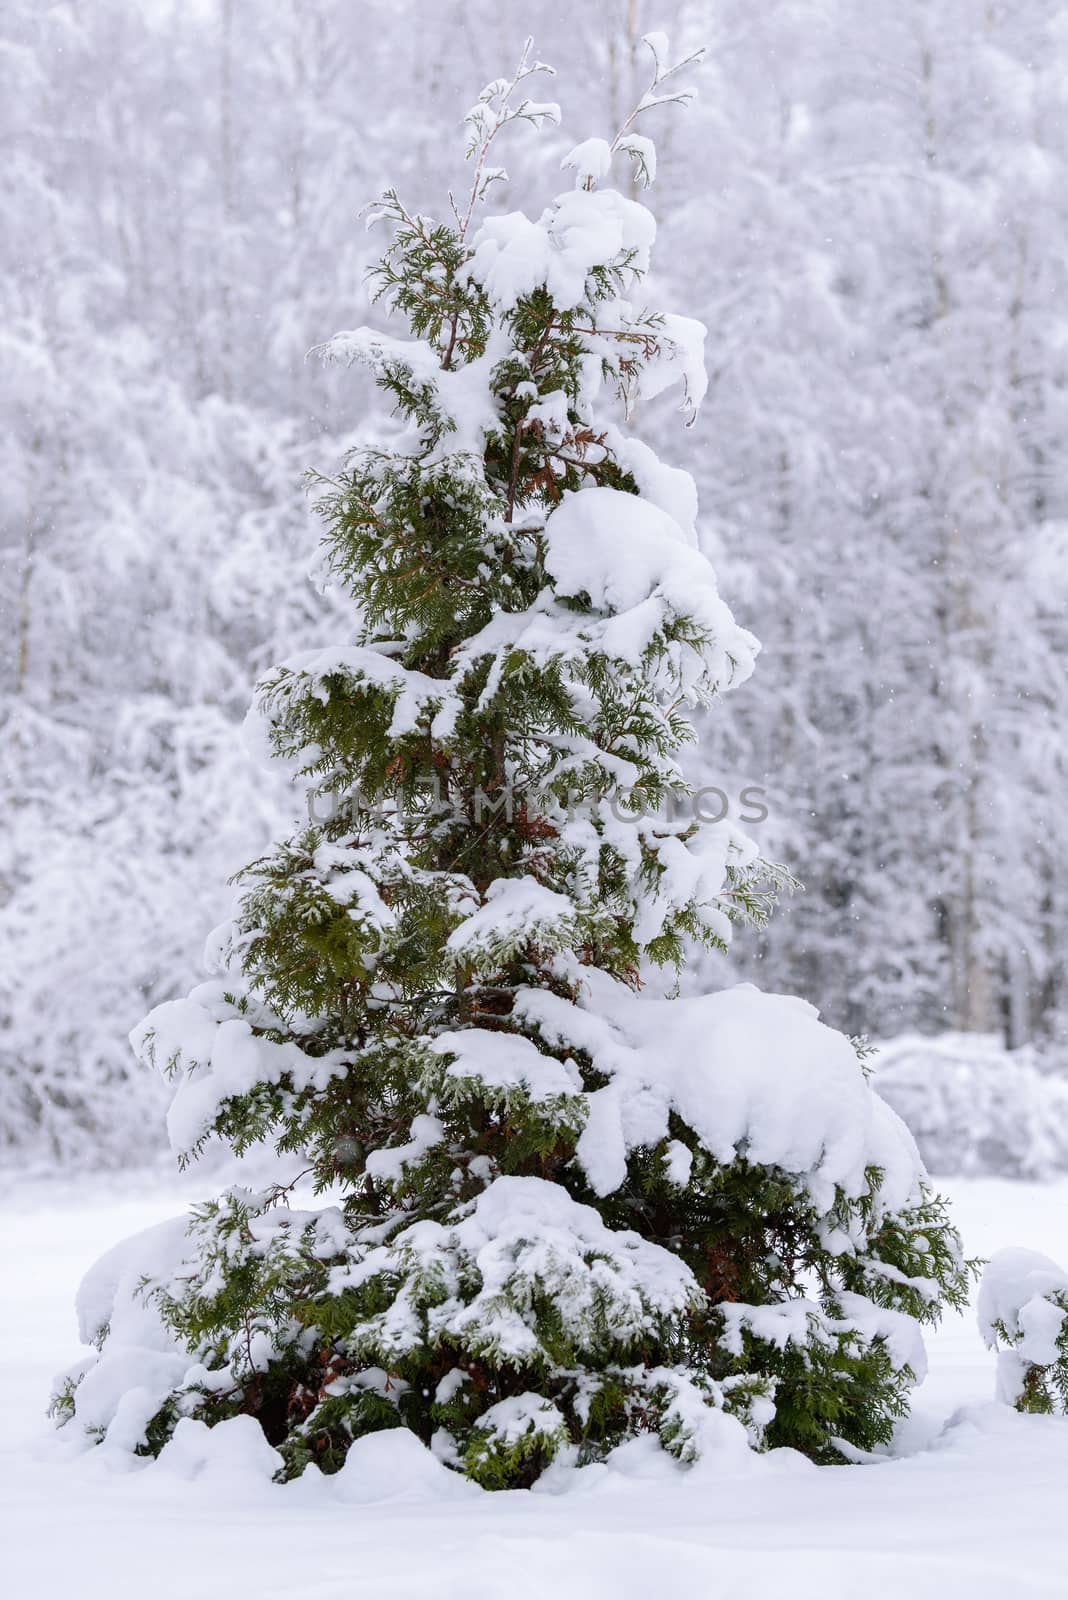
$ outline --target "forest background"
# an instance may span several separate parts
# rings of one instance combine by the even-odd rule
[[[884,1090],[907,1114],[936,1170],[1042,1171],[1068,1165],[1068,809],[1063,802],[1068,733],[1068,265],[1068,17],[1053,0],[759,0],[601,0],[532,10],[510,0],[97,0],[90,6],[9,0],[0,23],[0,352],[0,1140],[19,1161],[103,1165],[152,1159],[162,1146],[162,1087],[133,1062],[125,1036],[149,1007],[196,982],[205,934],[229,909],[227,878],[291,818],[294,797],[253,762],[239,735],[254,679],[280,657],[338,634],[333,595],[314,578],[317,535],[302,475],[338,462],[367,402],[366,380],[305,359],[333,331],[369,320],[365,271],[383,244],[358,213],[390,181],[427,210],[464,179],[447,129],[535,31],[539,54],[561,66],[559,152],[619,121],[645,82],[642,33],[662,27],[678,52],[707,44],[696,106],[657,129],[658,295],[706,322],[711,385],[697,426],[681,434],[667,400],[644,407],[642,430],[699,483],[702,537],[735,615],[764,642],[755,679],[710,716],[692,771],[803,884],[761,933],[740,933],[729,957],[692,963],[690,988],[747,980],[812,999],[832,1025],[887,1040]],[[534,138],[510,147],[507,203],[538,211],[552,196],[534,174]],[[759,823],[741,793],[760,791]]]

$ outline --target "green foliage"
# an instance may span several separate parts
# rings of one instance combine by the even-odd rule
[[[964,1260],[943,1200],[924,1187],[920,1201],[888,1216],[875,1215],[881,1173],[870,1170],[868,1192],[856,1199],[839,1191],[830,1214],[824,1219],[794,1175],[738,1159],[727,1166],[709,1159],[684,1123],[671,1130],[693,1152],[693,1166],[685,1188],[670,1181],[663,1147],[633,1152],[624,1188],[599,1203],[611,1226],[640,1226],[653,1237],[666,1239],[692,1269],[711,1302],[687,1353],[693,1368],[721,1386],[738,1385],[726,1408],[743,1415],[750,1395],[774,1394],[775,1418],[761,1435],[769,1445],[788,1445],[822,1461],[840,1459],[836,1437],[866,1451],[889,1440],[896,1421],[908,1413],[907,1392],[919,1375],[906,1366],[894,1367],[884,1336],[867,1338],[843,1323],[842,1294],[864,1294],[874,1306],[927,1323],[936,1322],[945,1303],[963,1310],[977,1263]],[[723,1306],[794,1308],[807,1306],[803,1335],[779,1344],[743,1328],[737,1348],[724,1338]],[[837,1250],[827,1236],[832,1229],[866,1242],[864,1251]]]
[[[1068,1295],[1063,1294],[1052,1297],[1055,1305],[1067,1315],[1057,1342],[1058,1357],[1056,1361],[1043,1365],[1032,1362],[1027,1365],[1015,1403],[1017,1410],[1028,1413],[1068,1415]]]
[[[282,1349],[291,1308],[322,1287],[331,1261],[345,1259],[335,1239],[319,1245],[319,1218],[303,1219],[283,1207],[270,1205],[274,1195],[257,1198],[235,1189],[216,1201],[207,1202],[193,1211],[189,1234],[195,1264],[174,1287],[145,1284],[145,1292],[153,1297],[164,1320],[188,1347],[215,1362],[226,1355],[238,1379],[250,1379],[259,1367],[252,1345],[264,1334],[272,1347]]]
[[[425,338],[440,352],[445,367],[475,359],[483,354],[492,318],[486,296],[460,275],[468,254],[458,229],[409,215],[394,190],[385,192],[378,216],[394,224],[391,241],[382,259],[372,271],[375,298],[384,298],[392,309],[406,318],[415,336]]]
[[[1029,1364],[1023,1377],[1022,1386],[1015,1402],[1016,1409],[1024,1413],[1043,1414],[1065,1414],[1068,1410],[1068,1349],[1062,1349],[1057,1362],[1044,1366]]]
[[[795,1448],[821,1463],[842,1460],[839,1439],[864,1452],[889,1443],[896,1422],[908,1414],[908,1389],[918,1376],[908,1367],[896,1368],[883,1338],[865,1339],[854,1330],[828,1330],[824,1317],[812,1313],[805,1339],[790,1339],[780,1344],[745,1333],[736,1370],[747,1380],[754,1371],[762,1375],[774,1396],[774,1417],[767,1428],[764,1441],[770,1446]]]
[[[61,1427],[72,1421],[76,1414],[76,1393],[80,1376],[69,1375],[61,1379],[57,1389],[51,1397],[48,1411],[48,1415],[55,1420],[57,1426]]]
[[[404,1426],[404,1418],[393,1398],[369,1389],[358,1389],[327,1397],[319,1402],[304,1420],[293,1426],[278,1446],[285,1464],[282,1476],[287,1479],[299,1476],[308,1464],[313,1464],[323,1473],[329,1475],[341,1469],[349,1448],[355,1439],[367,1434]]]
[[[871,1249],[865,1257],[846,1257],[840,1266],[844,1288],[867,1296],[878,1306],[902,1310],[922,1323],[936,1323],[945,1304],[960,1312],[968,1306],[970,1282],[979,1275],[981,1261],[962,1257],[960,1239],[950,1220],[947,1202],[923,1182],[918,1199],[890,1215],[876,1216],[875,1207],[880,1173],[872,1171],[870,1188],[857,1207],[864,1226],[872,1230]],[[847,1221],[847,1207],[840,1204],[839,1223]]]
[[[528,1397],[537,1401],[520,1423],[505,1427],[495,1424],[478,1426],[472,1431],[462,1458],[464,1469],[469,1477],[486,1489],[530,1487],[570,1439],[564,1418],[551,1402],[537,1397]]]

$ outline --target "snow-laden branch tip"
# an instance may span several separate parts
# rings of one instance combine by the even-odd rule
[[[573,148],[561,161],[561,169],[575,172],[575,187],[590,190],[609,175],[612,159],[617,153],[629,155],[635,163],[635,176],[643,187],[649,187],[655,179],[657,166],[655,145],[649,137],[635,132],[633,126],[638,117],[657,106],[672,104],[688,107],[696,97],[696,91],[690,88],[671,89],[661,93],[662,86],[686,67],[698,65],[705,55],[704,46],[668,66],[669,43],[666,34],[655,32],[644,36],[643,41],[651,50],[654,65],[652,77],[647,87],[611,142],[596,137],[588,139]]]
[[[582,142],[567,153],[561,160],[561,170],[574,171],[576,188],[590,189],[599,181],[607,177],[610,173],[613,151],[613,147],[603,138],[593,137]]]
[[[661,93],[664,84],[688,67],[700,64],[706,52],[703,46],[671,65],[665,65],[669,46],[666,34],[652,33],[642,38],[653,56],[654,68],[653,75],[648,87],[633,110],[623,124],[613,143],[613,151],[625,148],[624,141],[637,117],[660,105],[675,104],[685,107],[691,105],[698,91],[690,87],[669,89]]]
[[[671,49],[666,33],[655,31],[643,36],[642,41],[649,49],[654,59],[654,77],[650,90],[654,90],[673,76],[691,66],[697,66],[702,62],[706,52],[706,46],[701,46],[680,59],[672,65],[664,65]],[[681,91],[692,99],[696,91]]]
[[[466,114],[463,120],[468,132],[465,159],[475,161],[475,170],[466,208],[462,215],[450,191],[449,199],[460,236],[465,237],[477,204],[482,201],[493,183],[505,180],[507,175],[502,167],[487,167],[488,151],[499,133],[511,123],[523,120],[538,128],[546,122],[558,125],[561,119],[560,107],[556,102],[540,101],[524,98],[513,104],[512,97],[521,84],[537,74],[555,75],[555,68],[537,59],[531,60],[534,39],[528,35],[518,65],[511,79],[500,78],[493,80],[483,88],[476,103]]]

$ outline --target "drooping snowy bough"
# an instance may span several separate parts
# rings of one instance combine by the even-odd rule
[[[597,182],[626,154],[651,178],[654,152],[630,121],[614,142],[589,140],[563,162],[578,182],[535,219],[515,212],[472,224],[495,175],[487,156],[508,122],[553,120],[556,108],[523,99],[528,59],[513,82],[491,84],[471,114],[472,200],[446,224],[411,215],[392,194],[382,209],[393,230],[378,284],[411,338],[362,329],[333,339],[328,355],[369,365],[397,417],[388,443],[356,450],[338,478],[320,480],[329,564],[356,601],[353,639],[280,666],[259,689],[255,715],[268,748],[307,784],[317,821],[247,870],[235,922],[212,943],[218,977],[152,1014],[134,1038],[139,1053],[177,1081],[169,1132],[184,1157],[213,1139],[302,1157],[317,1192],[334,1189],[334,1204],[296,1211],[289,1187],[227,1192],[175,1228],[107,1257],[83,1291],[83,1333],[100,1353],[63,1386],[55,1405],[63,1424],[144,1454],[163,1450],[183,1419],[257,1418],[286,1475],[339,1468],[354,1437],[391,1426],[411,1428],[443,1461],[488,1487],[530,1485],[551,1461],[593,1461],[642,1433],[686,1463],[727,1433],[836,1461],[886,1440],[924,1366],[919,1328],[966,1291],[959,1243],[903,1125],[873,1091],[853,1047],[802,1002],[744,987],[694,1000],[652,998],[639,974],[681,960],[689,940],[724,946],[734,922],[765,914],[776,876],[728,824],[698,825],[678,761],[692,709],[747,677],[757,644],[734,620],[696,543],[694,483],[599,412],[678,385],[691,417],[703,393],[702,327],[638,300],[656,229],[647,209]],[[650,36],[657,71],[642,109],[673,99],[662,38]]]

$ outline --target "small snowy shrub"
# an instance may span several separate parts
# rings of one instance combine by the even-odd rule
[[[989,1348],[998,1350],[997,1398],[1023,1412],[1068,1414],[1068,1274],[1043,1254],[1017,1247],[999,1251],[988,1263],[981,1283],[977,1312],[981,1334]]]
[[[198,1210],[179,1249],[94,1288],[96,1364],[57,1401],[59,1421],[155,1454],[181,1419],[257,1418],[291,1477],[311,1463],[332,1472],[356,1437],[392,1426],[412,1429],[444,1462],[490,1488],[530,1485],[551,1462],[591,1462],[644,1433],[684,1464],[726,1439],[795,1446],[824,1461],[886,1441],[924,1364],[919,1327],[966,1293],[959,1243],[902,1123],[873,1091],[851,1045],[802,1002],[744,987],[695,999],[656,999],[640,975],[679,963],[689,941],[723,949],[734,922],[764,916],[776,878],[731,825],[695,826],[677,757],[693,731],[688,715],[748,676],[757,644],[734,620],[696,543],[694,485],[604,413],[679,384],[691,417],[703,394],[702,327],[639,299],[656,226],[645,207],[596,183],[622,153],[652,176],[653,147],[628,124],[613,144],[590,140],[563,163],[578,181],[534,219],[515,212],[472,222],[496,175],[487,156],[506,123],[554,120],[556,108],[521,98],[527,61],[513,83],[493,83],[468,118],[476,177],[469,204],[445,223],[414,215],[391,193],[382,210],[393,231],[378,285],[413,337],[361,330],[334,338],[329,354],[369,365],[397,418],[390,441],[357,448],[337,477],[320,480],[328,561],[354,600],[354,638],[278,667],[258,691],[266,746],[307,784],[316,820],[247,870],[235,921],[214,943],[219,977],[153,1012],[134,1038],[138,1051],[177,1082],[168,1128],[184,1158],[218,1138],[240,1150],[271,1143],[336,1203],[297,1212],[288,1186],[227,1194]],[[644,109],[671,97],[661,36],[650,36],[657,72]]]

